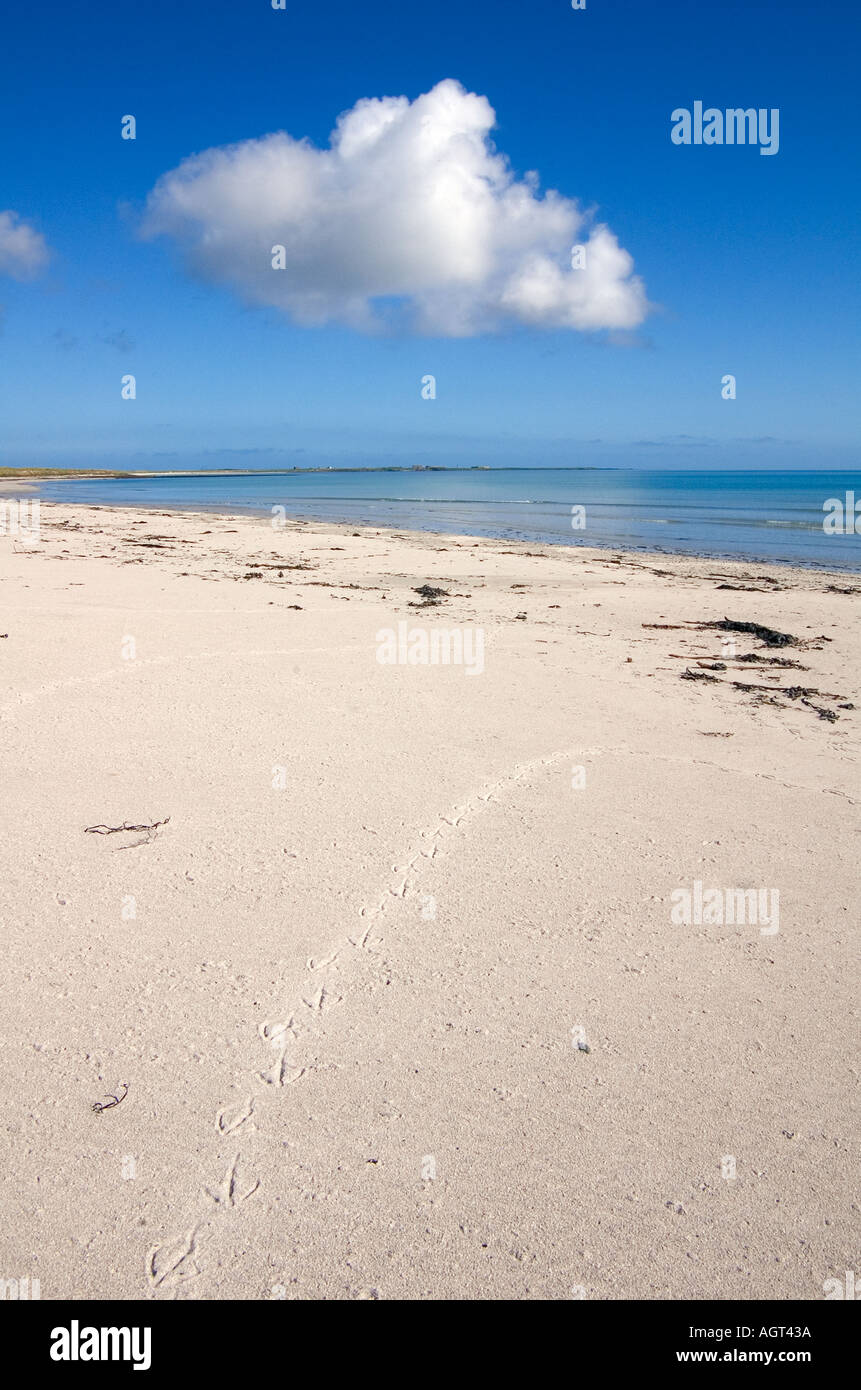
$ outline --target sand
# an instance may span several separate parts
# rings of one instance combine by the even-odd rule
[[[3,1184],[0,1200],[0,1277],[39,1279],[42,1299],[822,1299],[824,1281],[857,1266],[856,1032],[859,711],[839,707],[859,703],[858,578],[782,568],[307,524],[275,529],[259,518],[43,504],[38,544],[0,537],[0,700],[4,829],[0,886]],[[674,892],[695,884],[779,893],[779,923],[673,920]],[[382,664],[380,632],[402,641],[460,628],[472,664]],[[797,660],[806,670],[732,660],[720,631],[684,626],[728,617],[798,635],[801,645],[773,649],[742,633],[735,652]],[[680,679],[698,660],[724,662],[714,681]],[[426,608],[413,590],[426,583],[449,592]],[[788,697],[776,685],[822,692]]]

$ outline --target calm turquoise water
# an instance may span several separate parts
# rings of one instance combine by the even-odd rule
[[[163,510],[204,509],[270,514],[272,506],[284,506],[287,516],[454,534],[497,537],[541,543],[574,544],[813,565],[834,569],[861,570],[861,535],[825,535],[823,502],[851,491],[861,500],[861,473],[812,472],[648,472],[620,470],[515,470],[418,472],[352,471],[282,475],[261,473],[236,477],[195,476],[138,480],[65,481],[40,485],[44,500],[155,507]],[[572,530],[572,506],[585,506],[586,529]]]

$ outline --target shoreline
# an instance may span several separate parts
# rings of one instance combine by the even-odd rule
[[[609,553],[657,562],[720,564],[743,568],[752,566],[813,573],[835,579],[861,575],[861,552],[855,568],[828,569],[816,564],[792,560],[763,559],[756,556],[741,558],[710,552],[690,552],[632,549],[615,545],[590,545],[552,540],[521,540],[498,536],[491,536],[384,525],[380,523],[359,523],[289,516],[285,516],[285,527],[318,527],[322,533],[354,534],[358,531],[407,536],[417,543],[423,538],[435,538],[465,544],[503,545],[513,547],[545,546],[562,553],[583,553],[601,557]],[[166,511],[160,506],[142,502],[111,503],[55,502],[39,497],[41,508],[79,508],[86,511],[113,513],[145,511],[155,515],[184,516],[202,515],[251,522],[265,523],[271,529],[270,511],[251,509],[239,511],[198,504],[175,506]],[[17,490],[26,491],[38,490],[22,484]],[[3,480],[0,480],[0,502],[4,496]]]
[[[21,469],[7,475],[0,469],[0,480],[16,474],[44,481],[105,480],[134,480],[170,477],[279,476],[298,474],[395,472],[400,473],[427,472],[452,472],[456,473],[483,472],[603,472],[638,471],[644,474],[666,472],[672,474],[696,473],[700,470],[687,468],[627,470],[620,465],[546,465],[537,470],[535,465],[510,465],[500,468],[489,465],[466,465],[459,467],[436,465],[408,466],[376,465],[372,467],[333,467],[274,469],[225,469],[217,470],[197,469],[154,471],[126,470],[96,470],[90,473],[60,469]],[[812,470],[800,467],[795,469],[721,469],[722,474],[748,475],[755,473],[766,476],[774,471],[805,474]],[[828,474],[846,473],[850,477],[857,477],[857,468],[829,468]]]

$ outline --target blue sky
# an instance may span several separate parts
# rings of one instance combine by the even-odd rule
[[[735,468],[855,466],[858,434],[858,10],[852,3],[720,3],[589,0],[581,12],[566,0],[532,3],[299,3],[275,12],[268,0],[146,0],[134,6],[46,4],[8,9],[0,64],[3,143],[0,203],[46,240],[51,260],[26,280],[0,274],[0,461],[6,465],[156,468],[345,465],[403,462]],[[216,281],[186,260],[179,235],[140,236],[145,205],[157,181],[191,155],[283,131],[325,148],[337,117],[364,97],[420,97],[446,78],[487,99],[497,115],[492,140],[519,180],[535,169],[541,184],[590,209],[631,257],[652,308],[635,328],[588,330],[512,319],[463,337],[425,326],[370,333],[336,318],[310,327],[273,304],[254,303],[229,274]],[[756,146],[676,146],[670,141],[671,111],[700,99],[708,106],[780,108],[780,152],[764,158]],[[122,141],[119,122],[135,114],[138,138]],[[121,400],[120,378],[135,375],[137,399]],[[737,377],[737,399],[721,399],[721,377]],[[421,378],[436,377],[436,400],[421,399]]]

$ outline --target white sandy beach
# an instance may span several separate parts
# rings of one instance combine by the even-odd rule
[[[42,1298],[261,1299],[822,1299],[824,1281],[857,1266],[857,903],[859,748],[859,677],[858,577],[771,567],[307,524],[277,530],[258,518],[44,505],[38,544],[0,536],[0,699],[4,828],[0,890],[3,1165],[0,1276],[38,1278]],[[699,882],[708,887],[779,891],[779,926],[672,921],[672,892]],[[412,629],[482,632],[484,666],[380,664],[378,633]],[[796,661],[802,669],[733,660],[720,631],[684,625],[725,619],[762,624],[801,639],[778,649],[740,633],[736,653]],[[168,822],[152,832],[86,833],[87,828]],[[423,583],[448,591],[440,603],[416,608]],[[92,1106],[126,1086],[125,1100],[100,1114]],[[686,667],[717,679],[681,680]]]

